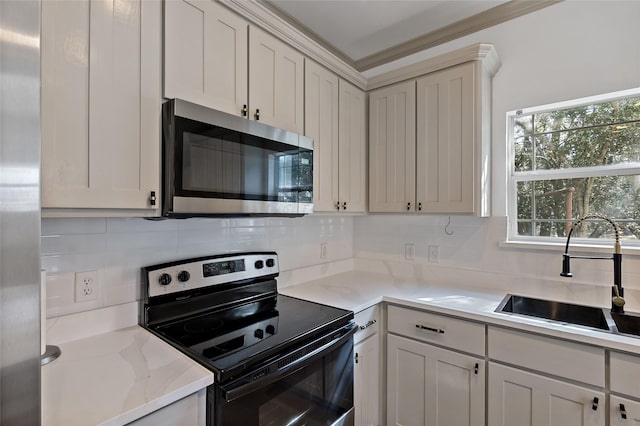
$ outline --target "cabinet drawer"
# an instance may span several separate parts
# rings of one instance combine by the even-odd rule
[[[485,326],[481,324],[431,313],[424,312],[393,306],[388,306],[388,331],[397,334],[426,342],[433,343],[471,353],[483,355],[485,351]]]
[[[355,314],[355,322],[358,327],[358,329],[354,336],[354,344],[356,344],[370,336],[380,332],[380,310],[378,305],[376,305],[359,312]]]
[[[628,395],[636,398],[640,397],[640,383],[637,381],[640,376],[640,357],[616,352],[611,352],[610,357],[610,383],[611,391]]]
[[[489,326],[488,331],[488,355],[491,360],[496,360],[554,375],[602,387],[605,385],[605,368],[604,349],[547,337],[531,334],[527,334],[512,330]]]

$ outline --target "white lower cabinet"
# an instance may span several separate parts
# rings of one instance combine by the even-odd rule
[[[415,425],[452,426],[483,426],[485,417],[485,375],[483,359],[455,352],[394,335],[388,335],[387,346],[387,424],[408,426]]]
[[[610,386],[612,394],[610,398],[610,426],[628,426],[626,425],[640,426],[640,388],[639,378],[640,376],[640,357],[627,353],[623,353],[612,351],[610,354]],[[633,399],[615,395],[612,393],[627,395]]]
[[[205,388],[143,417],[128,424],[130,426],[172,426],[177,425],[202,426],[206,426],[206,388]]]
[[[488,401],[488,412],[489,426],[605,426],[605,393],[555,379],[490,362],[489,366],[488,393],[490,397]]]
[[[375,306],[355,314],[355,321],[359,328],[354,337],[354,400],[355,426],[376,426],[381,425],[380,418],[380,393],[381,389],[380,358],[381,349],[380,344],[380,334],[379,307]]]
[[[355,424],[358,426],[376,426],[380,425],[379,417],[380,374],[379,370],[380,366],[380,339],[379,334],[375,334],[359,343],[354,346],[354,360],[355,364],[354,373],[354,394]]]
[[[640,425],[640,402],[612,395],[610,398],[610,426],[636,426]]]
[[[464,426],[485,426],[485,328],[484,324],[438,314],[389,305],[387,311],[387,419],[387,425]]]

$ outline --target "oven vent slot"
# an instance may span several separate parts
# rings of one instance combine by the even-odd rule
[[[312,352],[325,345],[327,339],[321,339],[321,340],[313,343],[306,347],[301,349],[286,357],[278,361],[277,366],[279,370],[291,364],[301,358]]]

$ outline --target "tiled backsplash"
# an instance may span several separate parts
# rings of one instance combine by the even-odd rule
[[[331,270],[331,262],[356,258],[356,268],[364,266],[366,270],[384,269],[386,273],[420,279],[435,285],[463,285],[574,299],[586,303],[606,303],[612,276],[612,261],[578,260],[571,263],[575,278],[560,278],[562,246],[556,250],[526,250],[501,246],[505,238],[506,217],[481,218],[454,216],[374,215],[363,216],[308,216],[301,218],[193,219],[153,221],[141,219],[110,218],[80,219],[42,219],[42,267],[48,271],[48,316],[52,317],[136,301],[140,294],[140,267],[173,260],[236,251],[271,250],[278,252],[284,281],[301,281],[300,273],[293,270],[316,265],[325,265]],[[98,295],[95,301],[74,303],[74,272],[93,270],[98,272]],[[623,256],[623,283],[635,305],[640,304],[640,263],[635,255]],[[415,259],[410,261],[405,258],[407,243],[415,246]],[[321,258],[321,243],[327,243],[326,258]]]
[[[273,250],[278,252],[281,270],[289,270],[353,257],[353,217],[307,216],[302,218],[259,218],[152,220],[125,218],[43,219],[41,245],[42,268],[47,271],[47,315],[51,317],[134,301],[140,296],[140,267],[178,259],[238,251]],[[98,295],[95,301],[74,303],[75,271],[98,271]],[[321,259],[321,243],[327,243],[326,257]]]
[[[558,246],[558,250],[542,250],[514,248],[501,245],[506,237],[506,217],[481,218],[457,216],[415,216],[371,215],[356,219],[354,226],[354,254],[356,258],[381,260],[392,269],[394,274],[405,274],[434,283],[474,286],[529,293],[538,291],[533,288],[586,288],[598,287],[597,291],[605,295],[598,300],[607,301],[606,295],[612,284],[612,260],[574,260],[571,265],[574,278],[560,278],[564,246]],[[623,282],[625,289],[640,290],[640,263],[636,255],[623,255]],[[405,244],[415,244],[415,261],[407,261],[405,257]],[[429,258],[429,247],[437,249],[437,258]],[[608,256],[610,251],[597,255]]]

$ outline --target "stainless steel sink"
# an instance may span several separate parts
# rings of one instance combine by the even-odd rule
[[[507,294],[498,307],[494,312],[512,315],[540,318],[561,323],[590,328],[614,334],[625,334],[640,338],[640,313],[617,313],[607,309],[589,306]]]
[[[535,317],[570,324],[594,328],[605,331],[610,331],[610,327],[603,309],[594,307],[560,302],[513,295],[507,295],[495,312],[514,314]]]
[[[611,315],[615,323],[618,332],[624,334],[630,334],[636,336],[640,336],[640,314],[624,313],[616,313],[612,312]]]

